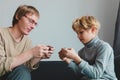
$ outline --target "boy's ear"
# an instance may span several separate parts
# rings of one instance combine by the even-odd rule
[[[95,33],[96,33],[97,29],[95,26],[92,26],[91,31]]]

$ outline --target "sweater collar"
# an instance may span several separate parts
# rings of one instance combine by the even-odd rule
[[[85,47],[89,48],[93,46],[99,39],[97,35],[96,37],[92,39],[92,40],[85,44]]]

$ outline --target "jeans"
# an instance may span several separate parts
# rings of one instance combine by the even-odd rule
[[[23,65],[17,67],[13,70],[11,70],[13,71],[9,73],[4,76],[2,80],[31,80],[31,74],[28,68]],[[1,79],[0,78],[0,80],[1,80]]]

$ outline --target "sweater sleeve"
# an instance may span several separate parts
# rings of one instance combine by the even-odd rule
[[[69,68],[70,66],[76,74],[79,73],[81,73],[87,77],[91,79],[101,79],[99,78],[103,77],[103,75],[107,67],[106,66],[110,64],[113,64],[108,67],[111,69],[113,69],[114,63],[113,65],[114,57],[112,48],[108,45],[105,44],[101,46],[97,49],[96,53],[97,51],[97,56],[96,57],[94,65],[93,63],[92,65],[87,62],[88,61],[82,60],[80,64],[77,65],[72,63],[69,64]]]
[[[10,71],[10,67],[12,60],[13,62],[13,57],[6,57],[6,53],[4,49],[4,42],[1,36],[0,37],[0,76],[4,75],[6,72]]]
[[[37,69],[39,66],[39,62],[33,66],[32,65],[31,63],[32,59],[30,59],[30,60],[25,63],[25,64],[31,71]],[[30,39],[27,40],[25,45],[27,46],[25,47],[27,51],[28,50],[31,49],[33,47],[32,42]]]
[[[74,71],[75,75],[77,75],[78,69],[78,68],[74,61],[71,61],[68,66],[70,68]]]
[[[113,56],[113,52],[111,48],[107,45],[102,45],[104,46],[99,47],[97,51],[98,53],[95,60],[95,63],[91,65],[87,62],[85,61],[83,61],[78,65],[79,69],[81,72],[83,74],[90,78],[94,79],[98,79],[103,76],[104,73],[107,67],[106,66],[111,62],[112,65],[113,60],[114,62]],[[112,67],[114,66],[111,65],[110,68],[113,69]]]

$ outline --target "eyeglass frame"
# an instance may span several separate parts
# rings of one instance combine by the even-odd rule
[[[25,19],[26,17],[30,23],[35,25],[36,26],[39,24],[32,19],[25,15],[24,14]]]

